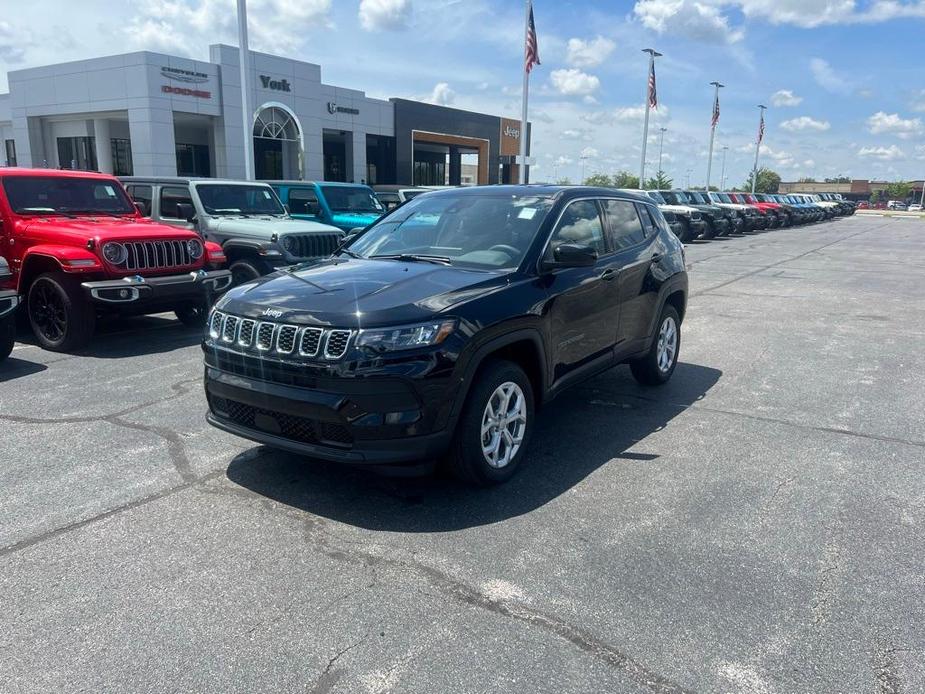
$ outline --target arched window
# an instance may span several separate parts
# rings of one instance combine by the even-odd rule
[[[270,139],[287,140],[295,141],[299,139],[299,131],[297,125],[289,113],[275,106],[271,106],[260,111],[256,118],[253,133],[255,137]]]

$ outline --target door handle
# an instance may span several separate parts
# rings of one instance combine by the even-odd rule
[[[609,281],[615,278],[617,274],[615,270],[611,268],[608,268],[603,271],[600,276],[600,279],[604,281]]]

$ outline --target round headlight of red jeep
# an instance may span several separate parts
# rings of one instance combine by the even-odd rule
[[[102,249],[102,253],[107,262],[117,266],[122,264],[126,261],[128,253],[126,248],[122,243],[114,242],[107,242]]]
[[[187,242],[188,250],[190,256],[193,260],[197,260],[202,257],[204,250],[203,244],[198,240],[194,239]]]

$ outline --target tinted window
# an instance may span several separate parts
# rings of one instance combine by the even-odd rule
[[[317,215],[318,211],[318,204],[317,197],[313,189],[309,188],[290,188],[288,202],[291,214]]]
[[[129,195],[135,202],[140,204],[143,208],[143,212],[144,216],[150,216],[153,191],[151,186],[145,185],[130,185],[126,187]]]
[[[182,203],[193,205],[188,189],[184,187],[163,187],[160,193],[160,216],[164,218],[181,219],[178,209],[178,205]]]
[[[274,215],[281,215],[285,212],[274,191],[268,185],[212,184],[197,184],[196,189],[205,210],[211,215],[269,214]]]
[[[134,213],[134,207],[121,185],[113,179],[42,176],[9,176],[2,181],[11,207],[18,213],[37,213],[64,212],[75,213],[103,212],[125,214]]]
[[[364,187],[332,186],[323,186],[322,191],[331,210],[335,212],[380,213],[384,210],[371,189]]]
[[[618,200],[607,200],[605,204],[605,209],[609,222],[614,247],[618,249],[628,248],[644,241],[646,235],[636,210],[636,206],[633,202]]]
[[[550,253],[559,245],[566,243],[587,245],[597,251],[600,256],[607,252],[604,237],[603,228],[597,205],[593,200],[572,202],[564,212],[552,236],[549,246]]]

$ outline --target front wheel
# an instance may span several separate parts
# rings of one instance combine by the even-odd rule
[[[53,351],[62,352],[78,349],[86,344],[92,336],[95,325],[95,310],[83,294],[77,280],[60,273],[44,273],[33,282],[28,291],[27,310],[31,327],[37,340],[43,348]]]
[[[16,322],[12,316],[8,316],[0,319],[0,361],[2,361],[10,355],[14,346],[16,333]]]
[[[491,361],[482,368],[476,377],[457,426],[448,459],[450,470],[457,478],[475,485],[486,486],[505,482],[515,474],[523,458],[534,424],[534,393],[529,378],[517,364],[507,361]]]
[[[679,315],[674,307],[666,304],[662,311],[658,324],[657,333],[649,351],[643,358],[633,361],[630,365],[633,376],[641,385],[661,385],[667,382],[671,377],[678,361],[681,340]]]
[[[176,317],[185,327],[204,329],[208,310],[205,303],[196,303],[176,308],[174,311]]]
[[[232,275],[232,286],[237,286],[258,278],[263,275],[268,274],[271,270],[261,260],[247,258],[235,261],[228,267]]]

